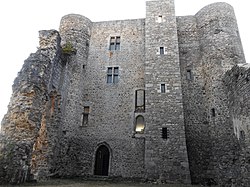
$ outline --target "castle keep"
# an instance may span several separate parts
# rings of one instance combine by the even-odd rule
[[[41,180],[53,177],[78,177],[85,178],[98,176],[102,177],[153,180],[161,182],[215,184],[227,186],[250,186],[250,148],[249,133],[250,111],[250,72],[245,60],[233,8],[225,3],[216,3],[206,6],[193,16],[175,17],[174,0],[156,0],[146,2],[146,18],[142,19],[93,22],[84,16],[73,14],[67,15],[62,18],[59,31],[51,30],[39,32],[40,48],[26,60],[13,85],[13,92],[7,113],[2,121],[2,131],[0,137],[0,182],[20,183],[30,180]]]

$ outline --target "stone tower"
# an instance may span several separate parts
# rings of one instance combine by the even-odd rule
[[[146,133],[145,158],[146,174],[148,178],[158,178],[187,182],[189,181],[189,168],[186,145],[183,109],[181,82],[177,31],[176,18],[175,13],[174,0],[163,0],[161,1],[148,1],[147,6],[145,32],[145,79],[146,101],[146,124],[145,135]]]

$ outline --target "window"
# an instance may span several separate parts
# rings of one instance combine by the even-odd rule
[[[87,126],[88,124],[88,118],[90,109],[89,106],[85,106],[84,109],[84,111],[82,115],[82,126]]]
[[[163,22],[163,18],[162,15],[159,15],[158,17],[158,21],[157,19],[158,23],[162,23]]]
[[[107,83],[112,83],[112,69],[110,66],[107,71]]]
[[[165,84],[161,84],[161,93],[166,93],[166,85]]]
[[[110,44],[109,49],[113,51],[116,50],[120,50],[120,36],[115,36],[117,37],[112,36],[111,38],[110,36]]]
[[[212,108],[211,111],[212,118],[213,117],[217,116],[216,115],[215,108]]]
[[[163,55],[164,53],[164,47],[160,47],[160,55]]]
[[[118,83],[119,67],[118,69],[118,67],[114,67],[113,80],[114,85],[115,84]]]
[[[139,90],[136,90],[135,93],[135,112],[145,112],[145,90],[141,90],[143,89]]]
[[[136,118],[136,122],[135,129],[136,133],[143,133],[144,131],[145,126],[144,117],[140,115],[141,116],[137,116]]]
[[[119,73],[119,67],[108,67],[107,72],[107,83],[114,83],[114,84],[118,83]]]
[[[169,134],[168,129],[169,128],[166,127],[162,128],[162,138],[164,139],[168,139]]]
[[[187,70],[187,80],[192,80],[192,71],[191,70]]]
[[[240,132],[240,140],[245,141],[245,133],[242,129]]]

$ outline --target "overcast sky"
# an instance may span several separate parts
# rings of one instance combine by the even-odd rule
[[[7,111],[7,106],[9,102],[12,91],[11,89],[14,79],[21,68],[25,59],[28,58],[29,54],[35,52],[38,46],[38,31],[41,30],[54,29],[58,30],[61,17],[70,13],[75,13],[83,15],[94,21],[145,18],[145,0],[1,0],[0,5],[0,49],[1,53],[0,84],[0,123],[3,116]],[[234,7],[245,54],[247,60],[250,60],[250,45],[249,41],[250,29],[249,23],[250,15],[248,1],[246,0],[224,0]],[[175,0],[176,10],[176,16],[193,15],[205,6],[211,3],[218,2],[215,0]]]

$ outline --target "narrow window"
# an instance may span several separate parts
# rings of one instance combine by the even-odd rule
[[[82,115],[82,126],[87,126],[88,125],[88,121],[89,111],[90,110],[89,106],[85,106],[84,109],[84,111]]]
[[[117,37],[112,36],[111,38],[110,36],[110,44],[109,49],[112,51],[116,50],[120,50],[120,36],[115,36]]]
[[[144,117],[140,115],[141,116],[137,116],[136,119],[136,124],[135,129],[136,133],[143,133],[144,131],[145,126]]]
[[[240,139],[244,141],[245,141],[245,133],[242,129],[240,132]]]
[[[160,54],[163,55],[164,53],[164,47],[160,47]]]
[[[108,67],[107,74],[107,83],[112,83],[112,67]]]
[[[187,70],[187,80],[192,80],[192,71],[191,70]]]
[[[162,128],[162,138],[164,139],[168,139],[168,135],[169,137],[168,132],[168,131],[167,127],[163,127],[165,128]]]
[[[162,23],[163,22],[163,18],[162,15],[159,15],[158,18],[158,23]]]
[[[114,85],[115,84],[118,83],[118,79],[119,73],[118,75],[119,71],[119,68],[118,67],[114,67],[113,80]]]
[[[145,90],[136,90],[135,95],[135,112],[145,112]]]
[[[115,50],[120,50],[120,37],[117,36],[116,39],[116,43]]]
[[[216,115],[215,108],[212,108],[211,111],[212,118],[213,117],[217,116]]]
[[[161,93],[166,93],[166,85],[165,84],[161,84]]]

